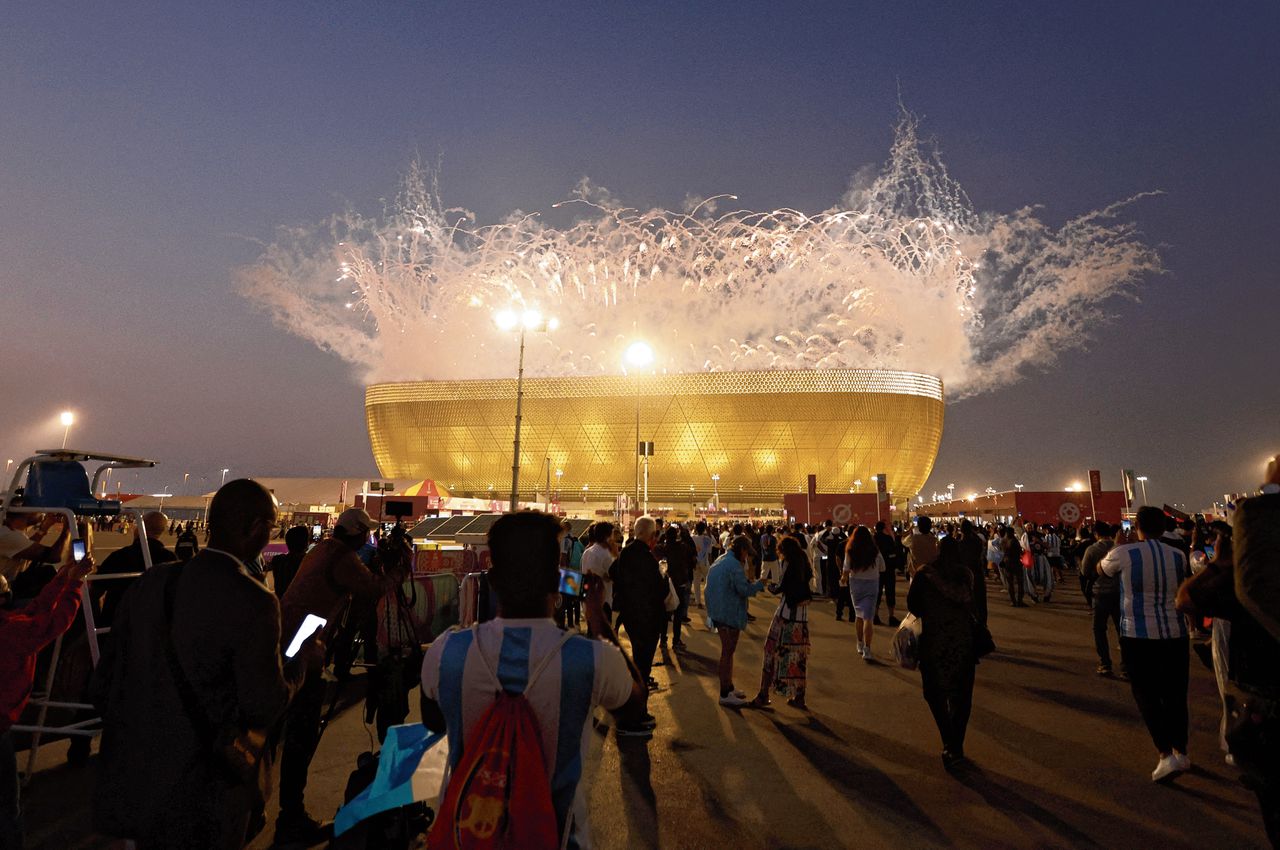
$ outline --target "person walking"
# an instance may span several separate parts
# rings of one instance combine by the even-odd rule
[[[696,551],[696,562],[691,587],[692,603],[695,607],[703,608],[703,588],[711,561],[711,554],[715,544],[715,539],[709,534],[706,521],[701,521],[696,525],[693,537]]]
[[[1014,526],[1005,526],[1001,546],[1002,558],[1000,565],[1004,576],[1006,588],[1013,607],[1026,607],[1025,599],[1026,585],[1026,568],[1022,562],[1024,552]]]
[[[1137,513],[1138,543],[1117,542],[1100,563],[1099,573],[1119,579],[1121,603],[1121,657],[1129,675],[1132,694],[1160,757],[1152,775],[1153,782],[1169,781],[1192,767],[1187,751],[1188,730],[1189,638],[1184,617],[1174,608],[1176,590],[1189,574],[1186,555],[1160,539],[1165,529],[1165,515],[1159,508],[1144,505]]]
[[[807,663],[810,650],[808,610],[812,596],[810,585],[813,573],[802,542],[794,536],[785,536],[779,542],[782,574],[780,582],[772,590],[780,594],[782,598],[772,620],[765,642],[760,690],[751,704],[755,708],[770,704],[769,694],[771,689],[788,698],[788,704],[806,711]]]
[[[655,549],[655,555],[667,563],[667,576],[677,595],[677,608],[663,621],[660,646],[666,647],[669,625],[673,631],[672,649],[683,650],[688,648],[682,639],[682,629],[687,616],[696,552],[692,544],[683,540],[682,529],[675,525],[669,525],[664,534],[662,543]]]
[[[885,521],[877,521],[875,527],[874,540],[885,563],[885,570],[880,573],[880,581],[873,625],[880,625],[879,610],[881,598],[886,603],[888,618],[887,624],[891,627],[899,626],[899,622],[895,615],[896,603],[896,582],[898,570],[905,566],[906,552],[894,535],[887,532]]]
[[[921,569],[934,561],[938,556],[938,539],[933,532],[933,523],[930,517],[922,515],[917,517],[915,529],[909,538],[907,545],[909,553],[907,569],[908,575],[912,577]]]
[[[748,537],[741,535],[732,540],[727,551],[712,566],[709,572],[706,595],[707,612],[720,640],[721,650],[719,663],[720,705],[739,708],[748,704],[745,693],[737,689],[733,682],[734,657],[741,631],[747,625],[747,599],[764,589],[764,581],[748,582],[745,572],[755,552]]]
[[[288,529],[283,536],[287,552],[274,556],[268,566],[273,578],[273,588],[277,598],[282,600],[290,585],[296,576],[312,540],[310,530],[301,524]]]
[[[761,534],[759,544],[761,556],[761,576],[766,582],[771,583],[779,581],[778,568],[778,539],[775,535],[774,525],[769,524],[765,526]]]
[[[632,657],[650,692],[658,689],[658,684],[651,675],[662,626],[667,617],[664,603],[668,592],[668,583],[653,552],[657,534],[656,521],[647,515],[636,519],[632,529],[632,538],[609,571],[613,581],[615,611],[619,616],[620,626],[626,629],[631,643]],[[647,707],[633,723],[619,724],[617,731],[619,735],[639,734],[647,730],[639,729],[641,721],[648,722]]]
[[[869,529],[860,525],[855,530],[847,545],[843,566],[843,570],[852,604],[859,655],[869,664],[872,660],[871,648],[875,607],[881,583],[881,575],[886,569],[886,564]]]
[[[973,586],[973,612],[978,621],[984,625],[987,623],[988,615],[986,592],[985,569],[986,542],[971,521],[966,518],[960,524],[959,550],[961,561],[971,573]]]
[[[572,521],[566,518],[561,522],[562,534],[560,545],[560,568],[581,572],[584,549],[582,544],[572,533]],[[560,604],[556,612],[556,623],[563,628],[579,629],[581,618],[580,596],[575,593],[562,593]]]
[[[912,581],[907,598],[908,610],[923,622],[919,643],[919,663],[924,697],[935,720],[943,744],[942,759],[944,768],[951,770],[965,764],[964,742],[971,709],[977,659],[973,640],[972,575],[961,559],[958,541],[949,537],[941,541],[937,559],[920,570]]]
[[[1094,526],[1095,541],[1085,550],[1080,567],[1081,576],[1091,584],[1093,598],[1092,627],[1096,652],[1099,660],[1096,673],[1101,676],[1112,676],[1113,668],[1108,623],[1112,623],[1117,634],[1121,634],[1121,616],[1120,583],[1117,578],[1100,573],[1098,567],[1115,544],[1116,528],[1100,520]],[[1126,675],[1123,659],[1121,665],[1121,676]]]

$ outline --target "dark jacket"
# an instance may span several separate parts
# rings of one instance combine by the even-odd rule
[[[250,804],[248,792],[226,779],[184,708],[168,664],[165,647],[170,639],[164,608],[165,589],[177,564],[151,569],[135,583],[118,608],[111,640],[95,673],[92,691],[95,703],[103,708],[103,729],[94,803],[94,824],[97,831],[120,837],[140,837],[161,844],[190,839],[198,846],[215,846],[219,842],[201,837],[204,832],[219,833],[230,816]],[[280,664],[280,606],[273,594],[225,555],[205,550],[183,566],[173,602],[172,644],[184,672],[211,725],[233,735],[244,729],[269,729],[278,723],[301,679],[301,671],[287,679]],[[265,780],[257,792],[264,797],[270,792]]]
[[[1237,597],[1246,610],[1276,639],[1280,641],[1280,494],[1267,494],[1245,500],[1236,510],[1233,522],[1233,541],[1235,552],[1235,587]]]
[[[613,582],[613,610],[619,614],[622,622],[629,631],[657,634],[666,615],[664,603],[668,592],[668,581],[661,574],[658,561],[647,544],[634,539],[622,551],[619,557],[610,569],[610,576]]]
[[[1081,560],[1080,573],[1087,579],[1094,579],[1093,591],[1094,595],[1113,595],[1120,593],[1119,577],[1106,575],[1100,572],[1098,567],[1107,554],[1115,545],[1113,539],[1104,538],[1095,542],[1086,549]]]
[[[694,567],[696,563],[696,551],[678,540],[673,542],[665,541],[654,549],[656,557],[667,561],[668,576],[676,587],[686,587],[691,584]]]
[[[112,552],[97,569],[98,575],[141,573],[145,567],[140,543],[135,539],[130,545]],[[128,589],[135,583],[136,579],[114,579],[94,584],[95,589],[102,589],[101,606],[96,625],[100,627],[110,626],[115,612]],[[152,566],[174,562],[177,558],[174,552],[166,548],[159,540],[148,538]]]
[[[907,601],[908,610],[923,622],[919,646],[920,661],[932,661],[945,656],[953,656],[957,659],[970,660],[974,658],[972,643],[972,589],[967,570],[952,577],[945,576],[932,564],[918,571],[910,586]]]
[[[1231,623],[1228,645],[1228,678],[1246,690],[1276,698],[1280,696],[1280,644],[1240,604],[1235,591],[1234,569],[1233,564],[1214,561],[1199,573],[1187,579],[1179,590],[1178,610],[1191,616],[1220,618]]]

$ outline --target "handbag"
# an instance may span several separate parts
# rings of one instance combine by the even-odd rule
[[[239,730],[216,728],[186,675],[173,643],[172,633],[174,602],[183,564],[179,563],[171,568],[164,591],[165,640],[164,653],[184,711],[197,736],[208,752],[212,766],[226,779],[251,791],[254,803],[259,807],[265,804],[263,792],[269,771],[266,730],[255,729]]]
[[[1034,556],[1030,550],[1024,550],[1021,556],[1020,562],[1025,569],[1032,569],[1035,564]]]
[[[893,652],[895,659],[902,668],[909,670],[915,670],[919,662],[919,640],[922,629],[922,622],[916,615],[908,613],[902,620],[893,638]]]
[[[970,614],[970,622],[973,650],[976,659],[980,659],[994,652],[996,648],[993,638],[987,626],[980,621],[975,615]]]
[[[669,577],[667,577],[668,591],[664,601],[664,608],[667,613],[672,613],[679,607],[679,597],[673,582]]]

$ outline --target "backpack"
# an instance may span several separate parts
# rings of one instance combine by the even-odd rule
[[[478,626],[473,626],[473,645],[497,693],[465,741],[461,758],[452,774],[427,839],[427,850],[484,850],[488,848],[547,850],[564,847],[571,827],[571,813],[560,836],[542,749],[542,736],[536,715],[523,692],[515,695],[504,690],[490,662],[480,650]],[[526,693],[573,634],[568,631],[531,673],[525,686]]]

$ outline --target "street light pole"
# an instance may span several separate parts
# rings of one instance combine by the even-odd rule
[[[221,481],[220,486],[225,485],[225,481],[227,473],[229,472],[229,468],[222,468],[221,471]]]
[[[1144,505],[1148,504],[1147,490],[1146,487],[1147,476],[1137,476],[1137,481],[1140,483],[1143,495],[1143,501]]]
[[[74,424],[74,414],[70,411],[63,411],[60,415],[60,422],[64,427],[64,437],[62,443],[62,448],[65,449],[68,441],[70,427]]]
[[[515,428],[513,446],[512,482],[509,509],[512,513],[517,510],[519,478],[519,458],[522,412],[523,380],[523,361],[524,357],[526,329],[522,325],[520,333],[517,390],[517,401],[515,417]]]
[[[720,508],[718,493],[718,482],[720,479],[719,473],[715,473],[711,476],[713,483],[713,501],[716,511],[718,512]]]

